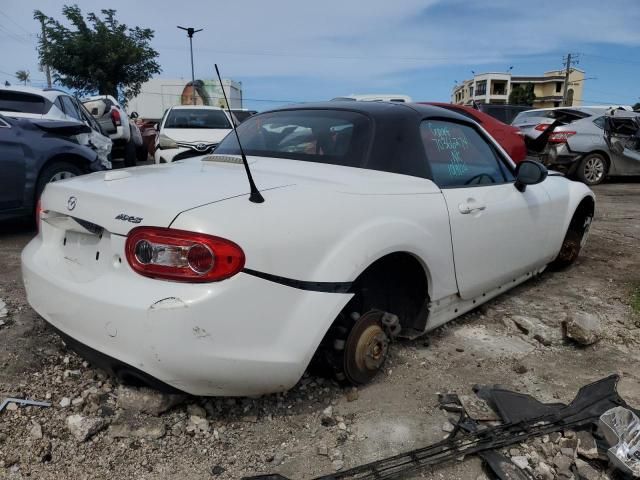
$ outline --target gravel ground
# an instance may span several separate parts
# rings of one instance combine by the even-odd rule
[[[632,309],[633,296],[640,286],[640,184],[614,182],[597,187],[597,212],[589,242],[576,266],[564,272],[546,273],[419,340],[395,343],[384,372],[371,384],[356,390],[340,388],[326,379],[306,377],[290,392],[256,398],[174,398],[122,387],[69,350],[27,304],[20,275],[19,254],[34,232],[19,223],[0,225],[0,295],[9,314],[0,320],[0,401],[8,396],[51,401],[52,408],[12,407],[0,414],[0,478],[76,479],[93,478],[185,479],[236,478],[255,473],[279,472],[293,479],[311,478],[440,440],[446,435],[447,415],[437,407],[437,392],[469,394],[474,383],[498,383],[546,401],[570,401],[580,386],[615,372],[623,376],[618,390],[631,405],[640,406],[640,315]],[[505,451],[541,478],[573,478],[561,457],[565,454],[585,472],[584,459],[596,468],[591,478],[606,478],[602,462],[584,456],[574,444],[573,458],[565,447],[572,445],[573,432],[565,432],[564,437],[533,440]],[[486,479],[479,458],[469,458],[425,471],[412,478]],[[563,337],[562,324],[586,318],[600,323],[589,346],[582,346]]]

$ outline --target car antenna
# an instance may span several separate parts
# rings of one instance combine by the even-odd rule
[[[217,75],[227,108],[229,115],[238,144],[250,187],[250,195],[249,200],[254,203],[264,203],[264,198],[256,186],[251,174],[248,162],[244,151],[240,141],[233,115],[231,112],[229,103],[227,99],[219,70],[217,64],[214,64]]]

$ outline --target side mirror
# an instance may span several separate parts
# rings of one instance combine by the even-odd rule
[[[537,161],[525,160],[518,165],[516,169],[516,176],[515,187],[521,192],[525,192],[527,185],[534,185],[540,183],[546,179],[548,175],[548,171],[546,167]]]
[[[155,123],[153,127],[156,132],[159,132],[159,124],[157,123]]]
[[[138,113],[134,111],[135,112],[133,112],[128,116],[132,119],[137,119],[139,117]]]

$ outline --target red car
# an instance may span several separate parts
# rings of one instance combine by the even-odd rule
[[[503,148],[509,155],[513,161],[517,164],[524,160],[527,155],[527,149],[524,141],[524,137],[518,128],[506,124],[485,113],[468,106],[456,105],[447,103],[431,102],[421,102],[419,103],[441,107],[468,117],[480,124]]]

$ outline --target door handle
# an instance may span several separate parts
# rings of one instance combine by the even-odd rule
[[[470,204],[464,203],[459,204],[459,210],[461,214],[468,214],[472,213],[476,211],[482,211],[486,209],[486,206],[477,204],[475,202]]]

